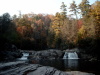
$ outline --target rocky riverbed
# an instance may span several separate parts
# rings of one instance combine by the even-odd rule
[[[73,71],[65,72],[55,69],[54,67],[44,66],[37,64],[30,64],[24,61],[18,61],[14,62],[2,63],[0,63],[0,75],[93,75],[95,74],[82,72],[77,71]]]
[[[8,57],[10,56],[11,58],[12,56],[18,58],[14,55],[19,55],[17,56],[23,55],[20,53],[26,53],[26,54],[28,53],[29,55],[26,60],[21,61],[19,60],[12,62],[10,61],[11,62],[6,61],[8,62],[1,62],[0,65],[0,75],[95,75],[95,74],[83,72],[82,73],[80,69],[80,71],[74,71],[68,70],[64,71],[66,70],[59,71],[62,69],[57,70],[59,69],[56,67],[54,69],[54,65],[53,67],[50,67],[50,65],[46,66],[48,65],[43,66],[43,64],[41,64],[39,60],[48,60],[46,59],[51,60],[56,60],[57,64],[56,62],[57,66],[61,66],[57,60],[62,59],[64,55],[64,53],[65,51],[50,49],[49,50],[37,51],[33,51],[33,50],[31,51],[21,50],[17,52],[16,53],[16,54],[12,52],[10,52],[11,56],[10,54],[7,58],[12,59]],[[60,63],[63,64],[65,63]],[[53,61],[52,63],[54,63]],[[26,58],[26,55],[25,56]],[[67,64],[68,66],[68,63]]]
[[[32,59],[56,59],[63,58],[64,53],[65,52],[60,50],[48,49],[50,50],[37,51],[32,51],[29,56],[30,61]]]

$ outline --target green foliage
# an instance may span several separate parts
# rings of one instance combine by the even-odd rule
[[[18,37],[16,30],[16,26],[15,25],[11,20],[11,18],[9,14],[7,13],[6,13],[1,16],[0,17],[0,42],[1,40],[0,45],[0,50],[5,50],[5,47],[4,47],[6,43],[13,43],[11,44],[16,43],[14,42],[18,39],[17,35]]]
[[[90,9],[90,5],[88,0],[82,0],[82,1],[79,5],[79,9],[81,9],[81,12],[82,16],[88,16]]]
[[[9,14],[7,13],[3,14],[0,18],[0,33],[2,34],[7,32],[9,28],[11,23],[11,19]]]
[[[76,19],[78,19],[77,14],[79,13],[77,5],[76,6],[75,1],[72,1],[74,2],[70,4],[70,12],[74,12],[73,13],[76,17]]]
[[[67,11],[66,7],[67,7],[64,3],[63,1],[61,6],[60,10],[61,8],[61,14],[64,15],[62,16],[66,18],[66,11]]]

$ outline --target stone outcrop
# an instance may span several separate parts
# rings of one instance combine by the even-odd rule
[[[30,64],[26,63],[23,61],[19,61],[15,62],[3,63],[0,63],[0,75],[95,75],[91,73],[86,73],[77,71],[65,72],[58,70],[52,67],[46,66],[42,66],[38,64]]]
[[[30,54],[29,59],[53,59],[62,58],[64,54],[64,52],[60,50],[56,50],[50,49],[51,50],[38,51],[35,52],[35,51]]]

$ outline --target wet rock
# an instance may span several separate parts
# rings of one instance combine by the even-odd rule
[[[64,52],[60,50],[55,50],[51,49],[49,50],[39,51],[31,53],[29,57],[29,59],[53,59],[62,58],[62,57],[64,53]]]
[[[77,71],[72,71],[68,72],[65,72],[69,74],[67,75],[71,74],[72,75],[95,75],[95,74],[83,72]]]
[[[25,63],[21,62],[23,63],[18,63],[14,65],[15,64],[11,65],[10,63],[8,67],[8,65],[5,67],[3,66],[0,71],[0,75],[23,75],[26,71],[33,70],[31,71],[38,69],[36,68],[40,66],[38,65],[34,64],[36,65],[32,64],[28,64],[24,62]],[[4,70],[4,68],[5,68],[5,69]],[[2,69],[3,69],[3,70],[2,71]]]
[[[87,73],[76,71],[64,72],[56,69],[52,67],[39,65],[40,64],[29,64],[24,61],[19,61],[15,62],[3,63],[0,63],[0,75],[95,75],[91,73]]]
[[[65,72],[63,72],[52,67],[45,66],[41,66],[43,67],[40,67],[36,70],[28,73],[27,75],[71,75],[73,74],[68,74]]]

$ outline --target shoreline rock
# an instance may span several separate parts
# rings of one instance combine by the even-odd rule
[[[2,63],[0,63],[0,65],[4,65],[2,66],[0,66],[0,75],[94,75],[96,74],[82,72],[78,71],[73,71],[67,72],[69,71],[66,72],[58,70],[53,67],[48,66],[44,66],[37,64],[29,64],[24,61],[18,61],[16,62]]]
[[[62,58],[64,54],[64,52],[60,50],[59,50],[49,49],[51,50],[46,50],[33,52],[29,55],[29,60],[34,59],[53,59]]]

